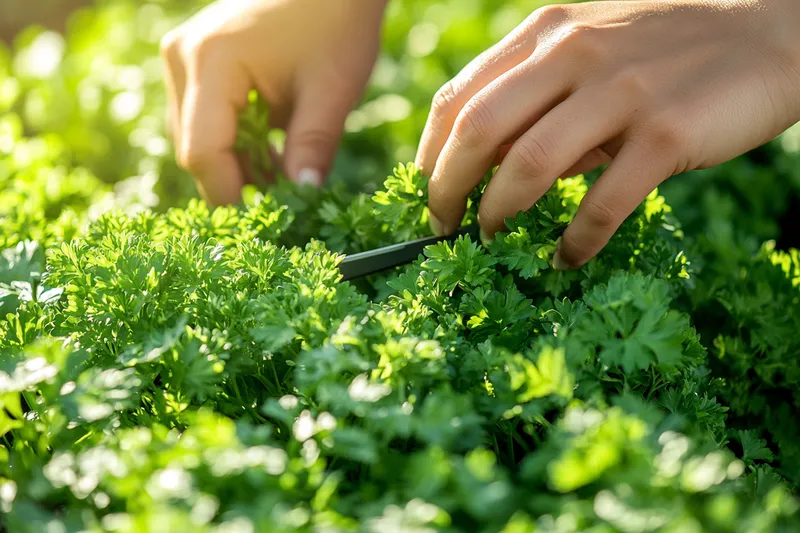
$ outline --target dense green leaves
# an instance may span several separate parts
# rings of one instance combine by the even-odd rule
[[[348,121],[348,133],[331,185],[320,190],[285,180],[246,188],[242,205],[212,209],[196,199],[187,177],[176,168],[164,135],[160,69],[155,58],[158,36],[197,2],[113,0],[74,18],[63,59],[49,75],[33,75],[13,60],[33,45],[45,48],[54,36],[33,31],[21,37],[13,52],[0,55],[0,150],[0,526],[15,532],[428,532],[787,533],[798,530],[800,513],[794,491],[800,482],[799,399],[800,259],[796,250],[776,251],[777,223],[797,185],[795,131],[750,158],[666,184],[667,201],[655,191],[624,224],[599,256],[574,273],[549,268],[557,240],[574,215],[593,178],[580,176],[560,180],[532,209],[511,218],[489,247],[467,237],[429,247],[412,265],[352,283],[341,283],[337,266],[343,254],[428,235],[427,180],[413,164],[399,164],[379,186],[388,161],[410,159],[431,93],[473,56],[542,2],[446,1],[440,4],[409,0],[390,3],[385,50],[365,102]],[[238,148],[247,152],[256,176],[275,169],[269,145],[281,145],[263,103],[254,97],[242,117]],[[488,177],[471,195],[464,223],[472,224]]]
[[[620,256],[601,257],[577,273],[556,274],[544,262],[535,276],[506,257],[526,257],[534,245],[530,236],[556,233],[579,201],[581,177],[549,192],[545,203],[509,222],[509,231],[487,249],[467,237],[435,245],[389,284],[394,294],[379,304],[340,280],[337,265],[342,258],[317,240],[291,249],[275,243],[292,237],[295,215],[268,192],[253,194],[242,207],[208,210],[200,201],[162,214],[108,212],[91,223],[78,238],[50,248],[45,259],[35,244],[22,243],[4,253],[4,280],[35,279],[36,292],[17,291],[1,343],[7,361],[1,371],[3,458],[9,525],[25,532],[46,520],[108,530],[158,529],[151,521],[188,521],[197,532],[241,522],[256,530],[309,530],[335,524],[339,530],[369,530],[379,524],[426,524],[434,530],[500,530],[556,513],[585,527],[623,527],[627,515],[655,527],[710,523],[708,508],[694,505],[696,495],[724,494],[742,509],[736,521],[720,515],[712,531],[745,531],[738,525],[760,517],[760,532],[795,523],[795,506],[779,477],[765,477],[768,465],[782,462],[756,430],[727,427],[726,408],[699,392],[719,386],[706,370],[707,355],[685,314],[674,307],[684,279],[609,268]],[[369,216],[381,221],[381,209],[391,207],[392,216],[424,217],[425,195],[407,193],[419,172],[411,165],[398,167]],[[787,277],[797,273],[790,256],[776,256],[776,270]],[[641,212],[630,226],[644,232],[655,215]],[[639,238],[639,257],[664,244]],[[537,284],[544,276],[563,276],[558,284]],[[768,494],[779,506],[766,519]],[[752,477],[762,499],[752,498]]]

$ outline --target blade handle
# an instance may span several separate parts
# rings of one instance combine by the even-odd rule
[[[339,266],[343,281],[350,280],[390,269],[394,267],[413,262],[423,251],[425,247],[446,240],[451,242],[463,235],[473,235],[477,232],[475,227],[460,228],[456,233],[446,237],[434,236],[418,239],[346,256]]]

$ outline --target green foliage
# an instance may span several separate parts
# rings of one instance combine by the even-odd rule
[[[580,176],[553,189],[542,204],[508,222],[510,231],[487,250],[467,236],[433,246],[389,283],[392,296],[378,303],[339,279],[340,256],[315,239],[300,247],[279,244],[303,238],[293,230],[297,216],[274,198],[280,189],[249,193],[243,206],[209,209],[199,200],[161,214],[109,211],[93,220],[75,239],[50,246],[45,257],[35,242],[22,242],[3,253],[6,321],[1,338],[0,390],[5,523],[16,531],[35,531],[47,522],[105,531],[159,530],[165,523],[199,532],[241,527],[274,532],[332,527],[347,531],[418,527],[433,531],[497,531],[530,521],[546,528],[548,515],[581,527],[694,527],[712,531],[787,531],[798,524],[797,507],[780,473],[787,455],[744,426],[728,426],[726,409],[699,392],[720,387],[706,368],[708,358],[686,314],[674,307],[686,280],[607,266],[636,263],[618,256],[600,257],[556,286],[537,283],[556,274],[543,264],[538,275],[526,275],[505,258],[523,256],[537,236],[564,226],[585,188]],[[425,218],[425,195],[412,192],[421,179],[413,165],[400,165],[372,204],[366,243],[389,239],[399,218]],[[793,255],[777,256],[774,267],[790,287],[797,270]],[[658,213],[647,204],[629,226],[645,234]],[[637,236],[638,258],[666,245]]]
[[[647,198],[599,256],[574,273],[549,268],[557,240],[572,219],[592,179],[581,176],[560,180],[533,208],[510,219],[488,248],[466,237],[429,247],[413,264],[353,283],[341,282],[337,267],[344,254],[428,235],[427,180],[412,163],[397,165],[381,186],[376,179],[393,161],[411,159],[431,94],[460,67],[544,1],[507,1],[390,2],[382,57],[364,101],[352,116],[331,184],[320,190],[283,179],[246,188],[241,205],[211,209],[196,198],[188,176],[177,169],[166,140],[160,67],[156,58],[158,37],[199,3],[195,2],[105,0],[73,17],[61,56],[54,34],[28,29],[10,50],[0,49],[0,442],[0,528],[13,532],[257,532],[305,531],[402,532],[790,533],[800,526],[796,489],[800,483],[799,383],[800,259],[797,250],[778,250],[779,224],[799,186],[796,129],[754,154],[712,170],[675,179]],[[238,147],[256,177],[271,175],[281,132],[270,131],[266,107],[255,95],[242,118]],[[50,72],[31,71],[26,54],[49,49],[60,57]],[[471,193],[464,224],[474,222],[485,182]]]

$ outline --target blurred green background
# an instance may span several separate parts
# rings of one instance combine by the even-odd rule
[[[4,34],[12,49],[4,53],[7,72],[15,79],[4,84],[0,103],[19,112],[29,130],[56,133],[63,138],[71,155],[104,181],[111,182],[155,172],[160,206],[173,205],[194,194],[192,184],[175,168],[163,129],[164,101],[158,45],[160,37],[207,2],[184,0],[161,1],[99,0],[93,3],[79,0],[48,0],[32,11],[16,0],[3,4]],[[472,58],[506,33],[546,1],[519,0],[501,3],[483,0],[432,1],[391,1],[384,32],[384,47],[363,103],[348,119],[347,132],[334,177],[368,188],[398,161],[413,160],[417,138],[422,128],[433,92]],[[9,27],[8,21],[17,21],[17,31]]]

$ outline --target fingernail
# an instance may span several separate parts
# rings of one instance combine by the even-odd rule
[[[320,187],[322,184],[322,175],[318,170],[309,168],[299,170],[297,177],[297,182],[301,185],[308,185],[316,187]]]
[[[552,259],[552,266],[555,270],[564,271],[569,270],[570,266],[563,260],[560,249],[561,242],[560,237],[556,244],[556,249]]]
[[[443,224],[433,213],[429,213],[429,224],[432,231],[436,236],[446,236],[445,228]]]
[[[492,244],[493,240],[493,238],[489,236],[489,235],[482,227],[480,230],[480,239],[484,246],[488,247]]]

